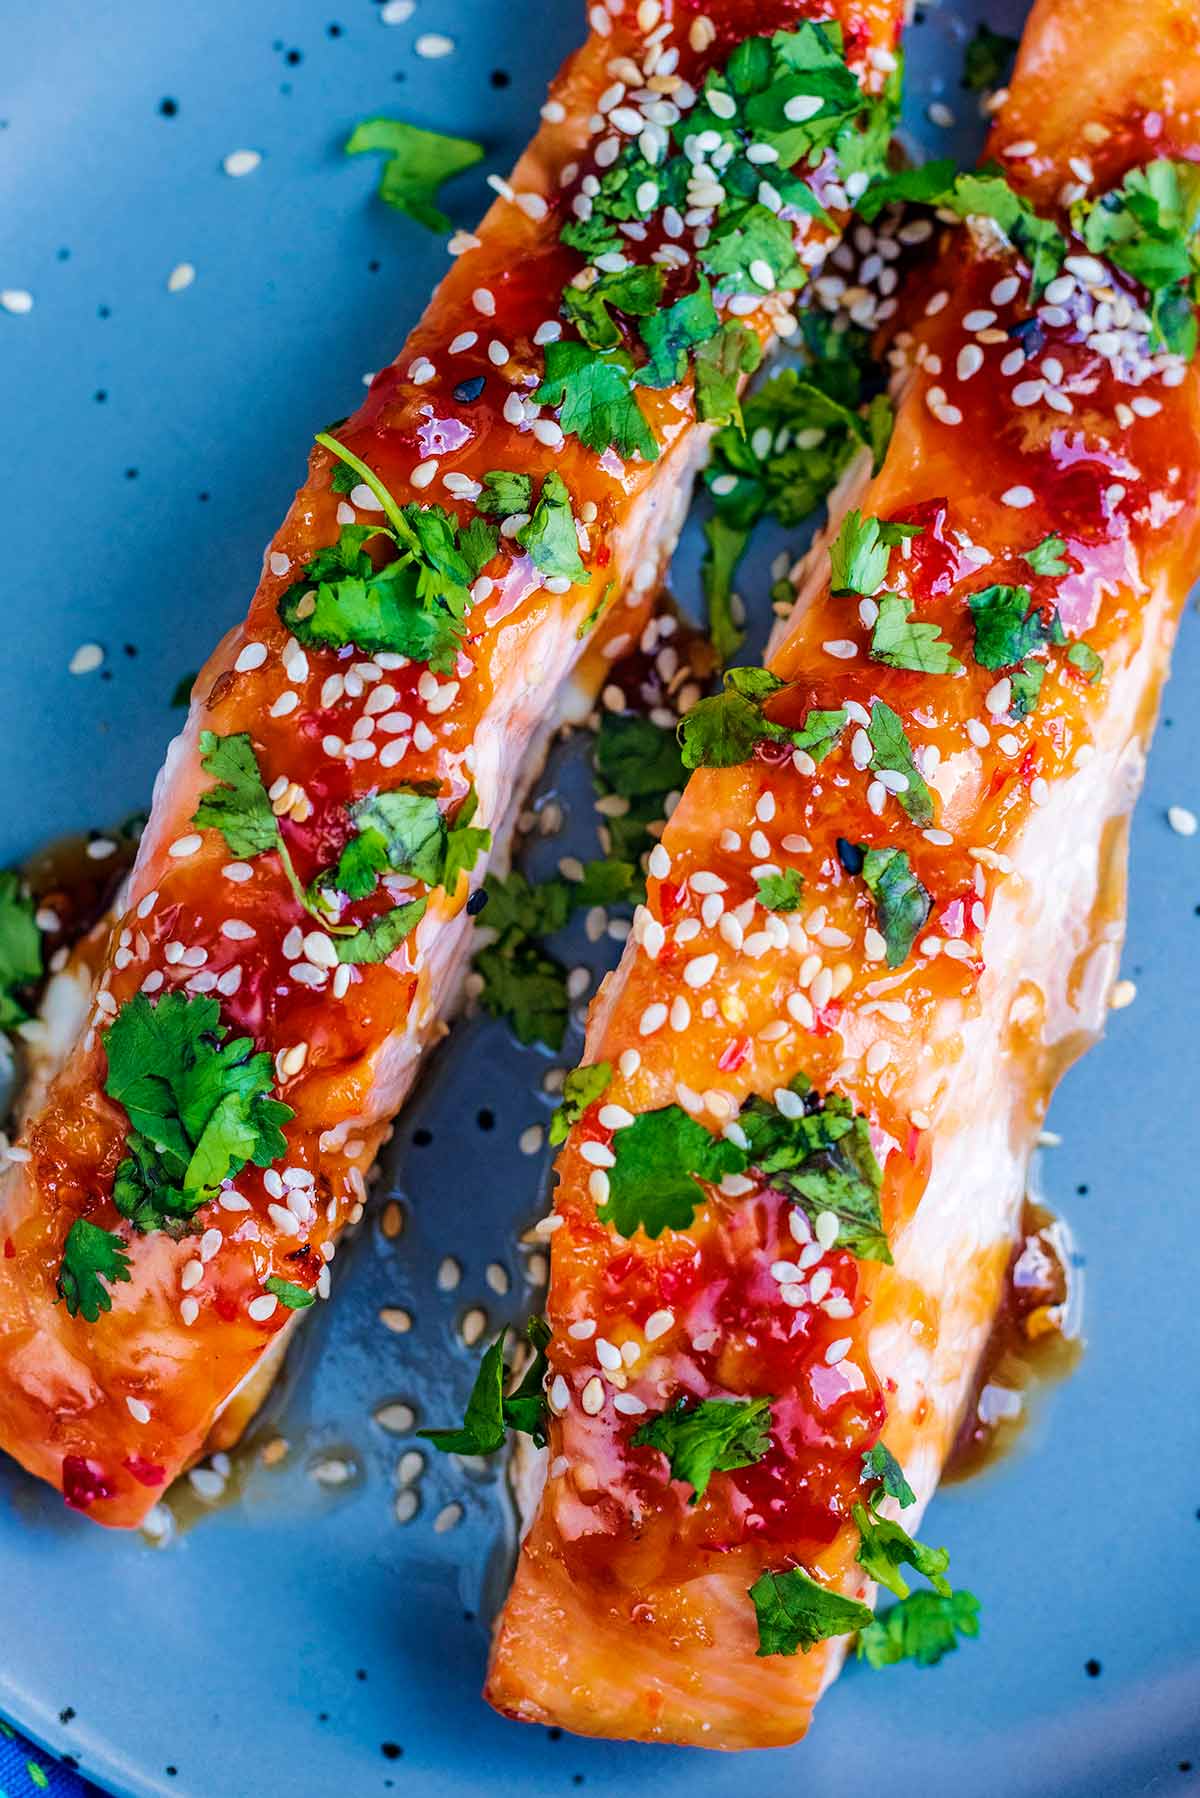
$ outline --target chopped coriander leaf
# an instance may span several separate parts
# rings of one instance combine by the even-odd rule
[[[945,1597],[950,1595],[950,1586],[944,1576],[950,1557],[946,1549],[932,1549],[910,1536],[899,1523],[879,1515],[872,1507],[856,1503],[851,1512],[860,1533],[860,1543],[856,1558],[870,1577],[902,1599],[909,1595],[909,1586],[899,1569],[906,1564],[926,1578],[938,1593]]]
[[[602,1061],[592,1065],[582,1066],[568,1072],[565,1077],[562,1090],[563,1101],[553,1114],[548,1134],[551,1146],[556,1146],[566,1140],[570,1130],[582,1117],[586,1110],[600,1098],[612,1079],[612,1066],[608,1061]]]
[[[603,712],[594,745],[594,764],[597,783],[601,794],[617,793],[629,803],[622,816],[606,818],[605,825],[611,855],[633,864],[652,847],[651,827],[665,820],[668,795],[682,791],[687,778],[675,731],[638,715]]]
[[[339,963],[372,964],[386,960],[418,925],[425,913],[428,903],[426,896],[396,906],[364,923],[353,935],[335,937],[335,948]]]
[[[867,849],[863,857],[862,877],[875,903],[878,927],[886,945],[886,958],[889,967],[898,967],[907,959],[916,938],[928,918],[931,905],[930,895],[913,872],[907,853],[894,847],[883,849]]]
[[[566,987],[566,971],[559,962],[537,948],[528,938],[507,946],[492,945],[477,952],[473,966],[483,980],[480,1001],[492,1015],[506,1019],[522,1044],[539,1042],[556,1051],[562,1047],[569,1009]]]
[[[264,1283],[265,1290],[271,1293],[289,1310],[299,1310],[311,1307],[316,1301],[315,1293],[304,1287],[275,1276],[269,1276]]]
[[[529,1367],[517,1390],[506,1398],[503,1388],[510,1373],[504,1362],[505,1330],[486,1351],[467,1403],[463,1425],[456,1429],[423,1429],[416,1432],[443,1452],[467,1455],[488,1455],[501,1448],[509,1429],[530,1435],[538,1448],[545,1445],[545,1402],[542,1387],[547,1363],[545,1351],[550,1339],[550,1331],[542,1318],[533,1318],[527,1326],[526,1335],[535,1352]]]
[[[547,344],[544,380],[531,396],[536,403],[558,407],[561,429],[600,453],[610,448],[626,459],[638,453],[646,462],[656,461],[659,451],[653,434],[634,394],[635,374],[632,358],[623,349],[597,353],[584,344],[559,340]]]
[[[701,279],[695,291],[683,297],[671,306],[653,313],[641,327],[641,336],[650,358],[648,363],[638,371],[638,384],[652,388],[664,388],[677,385],[686,378],[689,354],[721,332],[721,325],[714,307],[709,284]]]
[[[374,795],[351,806],[349,816],[356,831],[329,876],[318,876],[317,885],[330,886],[352,899],[361,899],[374,891],[379,874],[390,871],[418,879],[431,887],[439,883],[444,865],[447,833],[444,818],[437,801],[435,784],[420,787],[401,787]]]
[[[449,232],[452,223],[435,203],[441,185],[483,159],[484,147],[471,141],[418,128],[404,121],[380,116],[365,120],[357,126],[345,146],[345,153],[381,152],[387,155],[377,192],[385,202],[436,233]]]
[[[791,733],[792,746],[807,753],[815,762],[820,763],[835,745],[848,720],[848,714],[842,707],[835,710],[812,709],[808,712],[801,728]]]
[[[43,968],[41,933],[36,922],[36,907],[31,897],[24,891],[20,877],[13,870],[0,871],[0,1029],[8,1029],[25,1020],[29,1014],[17,994],[40,979]]]
[[[718,661],[725,664],[744,641],[744,633],[734,612],[733,578],[750,538],[750,527],[742,528],[732,524],[722,513],[718,512],[703,525],[706,547],[701,569],[701,578],[707,610],[708,629]]]
[[[633,317],[660,319],[670,315],[658,312],[665,280],[665,271],[657,266],[634,264],[621,271],[602,274],[587,286],[570,284],[562,291],[563,309],[587,345],[594,350],[616,349],[622,342],[622,333],[609,308]],[[642,382],[651,385],[667,385],[671,382]]]
[[[101,1311],[108,1312],[113,1308],[109,1285],[131,1281],[129,1256],[119,1235],[77,1217],[67,1235],[57,1281],[57,1290],[71,1316],[82,1315],[87,1322],[95,1324]]]
[[[1069,573],[1069,564],[1065,558],[1066,543],[1063,537],[1052,533],[1043,538],[1034,548],[1025,554],[1024,558],[1035,575],[1057,577]]]
[[[771,1398],[707,1399],[691,1404],[682,1396],[673,1407],[641,1425],[631,1438],[631,1446],[658,1449],[668,1460],[670,1477],[692,1485],[691,1505],[704,1496],[713,1472],[733,1471],[760,1461],[770,1449]]]
[[[931,1667],[959,1646],[959,1637],[977,1638],[979,1631],[979,1600],[967,1590],[953,1591],[948,1597],[922,1589],[888,1608],[860,1632],[856,1654],[876,1669],[911,1659],[920,1667]]]
[[[963,61],[963,85],[970,90],[976,91],[998,86],[1018,46],[1018,40],[1010,35],[994,32],[984,21],[976,25],[975,35],[965,47]]]
[[[928,204],[951,211],[961,218],[979,216],[991,219],[1025,257],[1030,266],[1033,298],[1037,299],[1048,282],[1058,273],[1067,253],[1067,240],[1055,224],[1039,217],[1030,204],[1011,187],[1003,173],[992,164],[974,172],[958,173],[951,159],[944,159],[883,177],[874,182],[858,203],[858,211],[871,223],[885,205],[901,202]]]
[[[666,1229],[687,1229],[705,1196],[701,1183],[717,1184],[725,1174],[744,1170],[745,1153],[723,1138],[714,1136],[676,1104],[637,1116],[633,1124],[617,1132],[613,1141],[614,1164],[609,1171],[609,1199],[598,1208],[598,1217],[627,1238],[640,1228],[653,1240]]]
[[[884,1444],[878,1442],[873,1448],[864,1452],[862,1458],[863,1482],[881,1484],[885,1494],[895,1499],[902,1508],[906,1508],[916,1502],[916,1496],[904,1475],[899,1463]]]
[[[113,1197],[116,1208],[144,1233],[189,1218],[210,1199],[224,1178],[235,1177],[249,1161],[265,1169],[287,1152],[281,1126],[295,1115],[290,1107],[273,1098],[273,1065],[268,1052],[255,1053],[249,1037],[229,1041],[216,999],[166,993],[155,1005],[140,993],[126,1003],[104,1034],[108,1065],[104,1091],[126,1110],[130,1123],[125,1156],[116,1169]]]
[[[748,1591],[757,1616],[759,1639],[758,1656],[793,1655],[798,1651],[807,1652],[820,1641],[866,1629],[873,1622],[871,1608],[820,1585],[801,1569],[794,1568],[777,1572],[765,1571]]]
[[[755,1097],[742,1106],[739,1121],[748,1145],[741,1171],[753,1166],[797,1204],[812,1225],[822,1213],[831,1213],[839,1223],[835,1245],[859,1258],[889,1264],[892,1259],[881,1215],[882,1171],[872,1149],[868,1123],[841,1094],[817,1095],[802,1076],[792,1087],[805,1098],[805,1110],[799,1117],[785,1117],[774,1104]]]
[[[1013,668],[1053,643],[1062,643],[1063,633],[1053,610],[1048,623],[1041,608],[1034,608],[1030,590],[1022,586],[990,585],[968,596],[974,629],[974,656],[977,663],[992,670]]]
[[[1189,358],[1196,352],[1197,330],[1194,304],[1200,289],[1200,167],[1190,161],[1162,158],[1127,173],[1123,185],[1093,201],[1078,201],[1072,208],[1072,222],[1091,252],[1104,256],[1142,284],[1151,295],[1151,346]]]
[[[892,524],[871,516],[864,517],[857,509],[852,509],[846,515],[830,550],[831,566],[831,591],[836,596],[874,594],[887,578],[892,547],[901,542],[920,535],[923,527],[900,523]]]
[[[962,665],[953,655],[937,624],[913,620],[911,603],[899,595],[891,592],[880,594],[878,616],[872,632],[870,655],[872,659],[896,668],[932,674],[954,674],[962,671]]]
[[[808,276],[797,258],[792,226],[759,202],[726,201],[718,210],[706,244],[698,253],[698,260],[709,275],[732,291],[761,293],[774,290],[794,290],[803,286]],[[770,273],[770,282],[765,285],[759,274],[763,267]]]
[[[503,519],[519,513],[529,513],[532,508],[532,476],[504,470],[492,470],[484,474],[483,489],[476,501],[477,512]]]
[[[478,809],[478,793],[473,787],[460,804],[453,823],[448,829],[445,861],[442,871],[440,884],[452,898],[457,894],[460,875],[471,876],[480,855],[491,849],[492,835],[489,829],[474,825],[473,820]]]
[[[869,767],[872,772],[883,770],[903,776],[907,784],[896,796],[900,804],[911,820],[923,829],[934,823],[934,809],[930,791],[916,765],[911,747],[898,715],[884,701],[874,701],[867,733],[873,752]]]
[[[687,769],[703,767],[720,768],[738,765],[751,760],[759,742],[770,734],[760,705],[729,684],[724,692],[699,700],[681,720],[678,730],[683,762]]]
[[[1102,677],[1104,664],[1102,657],[1086,642],[1080,640],[1071,644],[1067,652],[1067,662],[1075,667],[1090,685]]]
[[[735,320],[726,323],[721,330],[698,348],[695,359],[696,399],[698,414],[701,420],[723,426],[735,423],[740,429],[742,422],[738,393],[742,375],[752,374],[762,362],[762,349],[758,337],[747,327]]]
[[[516,542],[527,551],[536,567],[547,576],[567,579],[580,584],[587,582],[588,574],[580,558],[577,533],[570,493],[560,475],[552,470],[544,479],[539,499],[530,519],[516,534]]]
[[[1039,660],[1031,660],[1011,670],[1010,680],[1011,696],[1008,713],[1011,720],[1018,721],[1031,714],[1036,708],[1040,696],[1046,670],[1046,664]]]
[[[201,829],[212,828],[219,830],[233,856],[244,860],[280,847],[280,832],[249,735],[243,732],[223,738],[206,729],[199,737],[202,769],[218,783],[202,796],[190,821]]]
[[[795,870],[788,868],[779,873],[759,877],[757,883],[757,894],[759,902],[766,908],[775,912],[795,912],[802,904],[803,880]]]

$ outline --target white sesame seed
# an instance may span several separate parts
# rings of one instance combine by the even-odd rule
[[[1170,827],[1175,834],[1188,839],[1197,833],[1198,821],[1196,816],[1189,808],[1176,804],[1169,807],[1167,811],[1167,819]]]
[[[711,952],[688,961],[684,969],[684,980],[692,989],[698,989],[708,984],[717,969],[718,959],[716,953]]]
[[[277,1297],[271,1293],[265,1293],[250,1301],[247,1307],[247,1314],[254,1322],[260,1322],[268,1320],[276,1310],[278,1302]]]
[[[494,316],[496,309],[495,297],[489,288],[477,288],[472,295],[472,301],[476,310],[484,316]]]
[[[1033,504],[1035,496],[1029,486],[1017,485],[1006,490],[1001,496],[1003,504],[1016,509],[1024,509]]]
[[[231,152],[224,157],[222,164],[225,173],[232,177],[242,177],[258,168],[262,160],[261,154],[256,151],[243,149]]]
[[[248,672],[258,668],[267,660],[267,647],[260,642],[252,641],[243,647],[234,664],[234,671],[238,673]]]
[[[851,1339],[839,1339],[829,1345],[825,1353],[824,1359],[827,1364],[832,1366],[840,1363],[847,1355],[852,1345]]]
[[[178,859],[185,859],[196,853],[202,845],[202,836],[198,833],[190,833],[172,842],[168,848],[168,854],[172,857]]]
[[[28,291],[17,289],[0,290],[0,306],[11,315],[17,316],[29,314],[33,307],[33,297]]]
[[[639,1022],[639,1034],[644,1037],[652,1034],[659,1030],[667,1019],[667,1006],[660,1002],[653,1002],[644,1009]]]
[[[665,1334],[674,1326],[675,1320],[674,1313],[668,1309],[660,1309],[651,1314],[644,1327],[644,1333],[648,1341],[655,1341]]]
[[[648,1410],[644,1402],[635,1395],[630,1393],[618,1393],[613,1400],[613,1409],[625,1415],[642,1415]]]
[[[414,43],[414,49],[417,55],[426,59],[441,59],[452,54],[455,48],[455,41],[450,37],[440,33],[429,32],[421,34]]]
[[[592,1376],[584,1386],[581,1396],[581,1405],[585,1413],[589,1415],[597,1415],[603,1407],[604,1401],[604,1392],[602,1383],[598,1376]]]
[[[190,262],[182,262],[174,267],[169,273],[166,283],[167,291],[173,294],[183,291],[192,285],[196,278],[196,269]]]

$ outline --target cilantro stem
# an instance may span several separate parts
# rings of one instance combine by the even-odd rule
[[[324,431],[316,434],[315,441],[358,474],[379,500],[395,531],[405,541],[409,540],[410,532],[401,510],[394,498],[375,472],[363,461],[329,433]]]

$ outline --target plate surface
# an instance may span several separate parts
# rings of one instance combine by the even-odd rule
[[[859,1798],[880,1782],[929,1797],[1090,1798],[1195,1789],[1200,1761],[1200,1438],[1197,1234],[1191,1216],[1200,1145],[1194,1042],[1200,846],[1170,833],[1167,805],[1200,806],[1193,693],[1200,678],[1200,633],[1188,618],[1135,826],[1128,973],[1139,995],[1056,1100],[1042,1178],[1049,1204],[1070,1220],[1086,1266],[1085,1355],[1077,1375],[1042,1398],[1020,1451],[984,1476],[938,1497],[928,1535],[953,1547],[956,1574],[983,1598],[984,1635],[935,1671],[851,1672],[824,1703],[810,1741],[797,1750],[737,1758],[579,1741],[501,1721],[479,1701],[488,1610],[501,1588],[512,1540],[497,1476],[431,1464],[408,1488],[414,1442],[389,1404],[411,1407],[416,1424],[451,1420],[472,1374],[457,1328],[470,1306],[518,1319],[537,1301],[528,1254],[512,1245],[543,1204],[548,1159],[517,1144],[554,1103],[539,1086],[551,1063],[486,1019],[455,1029],[398,1130],[383,1179],[407,1222],[399,1238],[365,1225],[234,1473],[225,1504],[181,1503],[182,1525],[165,1547],[88,1528],[7,1464],[0,1471],[1,1711],[119,1794],[199,1798],[478,1793],[486,1782],[536,1798],[585,1786],[607,1798],[653,1783],[662,1798],[804,1788],[825,1798]],[[353,406],[363,372],[395,351],[445,262],[442,245],[369,199],[375,169],[338,153],[357,118],[386,110],[487,141],[487,169],[507,171],[583,10],[574,0],[419,0],[410,20],[389,27],[370,0],[133,0],[27,8],[0,11],[0,158],[6,192],[0,287],[29,289],[34,310],[0,318],[0,367],[8,437],[7,654],[0,658],[0,861],[18,858],[57,833],[114,823],[143,806],[172,727],[171,691],[241,611],[314,431]],[[913,135],[926,150],[973,154],[982,134],[975,100],[959,88],[961,46],[976,9],[930,9],[911,35]],[[569,814],[566,837],[536,845],[535,861],[594,844],[580,757],[566,753],[549,772]],[[477,171],[450,190],[455,218],[469,224],[488,196]],[[675,584],[686,602],[697,589],[695,528],[677,558]],[[778,541],[763,541],[741,587],[762,596]],[[260,150],[263,163],[241,180],[221,171],[235,149]],[[101,668],[73,677],[67,664],[87,642],[104,648]],[[962,119],[954,129],[931,125],[924,107],[940,96]],[[414,53],[430,31],[454,40],[441,60]],[[603,964],[581,934],[561,945],[568,959]],[[407,1335],[383,1327],[382,1308],[412,1315]],[[463,1272],[453,1291],[436,1277],[448,1253]],[[273,1468],[257,1452],[279,1436],[290,1448]],[[195,282],[170,293],[167,276],[186,262]],[[393,1506],[406,1489],[419,1507],[403,1524]]]

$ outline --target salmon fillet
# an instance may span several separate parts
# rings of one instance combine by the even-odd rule
[[[592,5],[588,40],[555,80],[537,135],[477,233],[456,241],[457,259],[396,361],[376,376],[359,411],[318,440],[305,482],[270,547],[247,618],[220,643],[197,681],[185,730],[170,749],[120,914],[77,959],[70,977],[90,995],[79,1033],[30,1109],[0,1187],[0,1445],[97,1522],[134,1526],[225,1419],[242,1422],[287,1324],[327,1291],[337,1237],[362,1211],[367,1169],[453,999],[470,938],[469,897],[501,842],[531,756],[575,692],[591,696],[623,641],[637,641],[686,505],[693,470],[763,348],[795,329],[792,294],[837,238],[849,198],[827,153],[808,169],[816,124],[795,128],[768,198],[740,192],[734,231],[714,223],[725,191],[701,149],[670,203],[654,173],[746,33],[786,26],[826,65],[836,127],[868,161],[886,150],[899,7],[886,0],[846,0],[831,10],[843,27],[816,33],[817,0],[718,0],[711,6]],[[703,220],[712,221],[711,267],[700,268]]]
[[[1110,262],[1177,206],[1191,228],[1200,178],[1200,14],[1182,0],[1038,0],[989,148],[1017,194],[1063,231],[1070,204],[1081,233],[1036,271],[1046,246],[1026,206],[997,221],[994,195],[947,235],[920,322],[901,344],[906,373],[888,457],[804,589],[757,686],[751,676],[684,723],[696,770],[663,836],[624,957],[593,1003],[584,1065],[599,1068],[562,1153],[552,1219],[545,1481],[495,1637],[485,1695],[503,1713],[591,1734],[738,1749],[797,1741],[876,1593],[860,1550],[879,1515],[912,1531],[937,1482],[1001,1297],[1032,1150],[1055,1079],[1101,1029],[1121,943],[1127,825],[1183,599],[1198,570],[1200,394],[1189,289],[1177,288],[1173,320]],[[697,1470],[678,1425],[709,1405],[758,1404],[734,1454]],[[819,1628],[757,1614],[789,1592],[818,1607]],[[904,1471],[913,1503],[881,1496],[882,1447]]]

